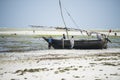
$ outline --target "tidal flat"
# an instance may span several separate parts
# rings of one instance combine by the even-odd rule
[[[120,49],[106,49],[102,50],[42,50],[38,51],[20,52],[2,53],[0,55],[0,80],[52,80],[89,80],[119,80],[120,78]]]

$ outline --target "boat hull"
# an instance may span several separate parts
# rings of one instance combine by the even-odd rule
[[[103,49],[107,48],[107,42],[102,40],[75,40],[74,43],[74,47],[72,48],[77,49]],[[52,47],[56,49],[71,49],[71,47],[70,40],[54,39],[52,39]],[[43,37],[43,39],[47,41],[48,43],[48,38]]]

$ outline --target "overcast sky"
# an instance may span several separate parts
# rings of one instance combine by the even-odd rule
[[[29,25],[33,25],[48,26],[64,26],[61,16],[59,6],[59,0],[0,0],[0,27],[29,27]],[[112,29],[110,28],[116,29],[120,28],[120,0],[61,0],[63,9],[63,12],[67,27],[72,27],[76,28],[72,21],[71,21],[69,16],[67,15],[65,10],[64,8],[68,9],[67,10],[71,15],[74,19],[77,24],[77,25],[81,26],[78,28],[85,29],[89,29],[93,28],[100,29],[100,28],[107,29]]]

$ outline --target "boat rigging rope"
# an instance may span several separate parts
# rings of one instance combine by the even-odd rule
[[[83,32],[86,32],[87,35],[90,36],[92,35],[90,34],[100,34],[102,33],[94,32],[88,32],[89,31],[79,29],[79,27],[73,18],[67,10],[68,9],[64,8],[66,12],[70,18],[71,20],[78,29],[76,30],[79,30],[84,37]],[[69,38],[68,34],[68,30],[66,26],[66,25],[63,14],[62,9],[61,1],[59,0],[59,4],[61,13],[62,19],[65,26],[66,31],[67,35],[68,40]]]
[[[66,12],[70,18],[71,20],[74,24],[76,26],[77,30],[79,30],[82,35],[82,37],[83,35],[85,39],[86,38],[83,33],[83,32],[87,32],[85,33],[89,36],[88,32],[85,30],[83,30],[79,29],[79,27],[73,18],[67,10],[68,9],[64,8]]]
[[[73,18],[67,10],[68,9],[64,8],[66,12],[70,18],[71,20],[78,29],[76,30],[79,30],[83,36],[84,36],[82,32],[86,32],[87,35],[90,36],[92,35],[90,34],[100,34],[102,33],[94,32],[88,32],[89,31],[79,29],[79,27]]]
[[[62,19],[65,26],[66,31],[67,35],[68,40],[69,39],[68,32],[68,30],[65,23],[64,17],[62,12],[62,8],[61,1],[59,0],[59,4],[61,13]]]
[[[83,35],[82,32],[81,28],[80,30],[79,27],[75,21],[67,10],[68,9],[64,8],[66,12],[70,18],[71,20],[77,28],[78,28],[82,35]]]

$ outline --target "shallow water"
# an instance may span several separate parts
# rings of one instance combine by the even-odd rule
[[[37,36],[32,36],[18,35],[13,35],[9,36],[0,36],[0,52],[18,52],[29,51],[40,50],[44,50],[48,49],[48,45],[46,41],[45,41],[39,36],[35,37]],[[120,37],[109,37],[109,38],[112,42],[113,43],[108,43],[108,48],[120,48]],[[56,37],[59,38],[61,37]]]

